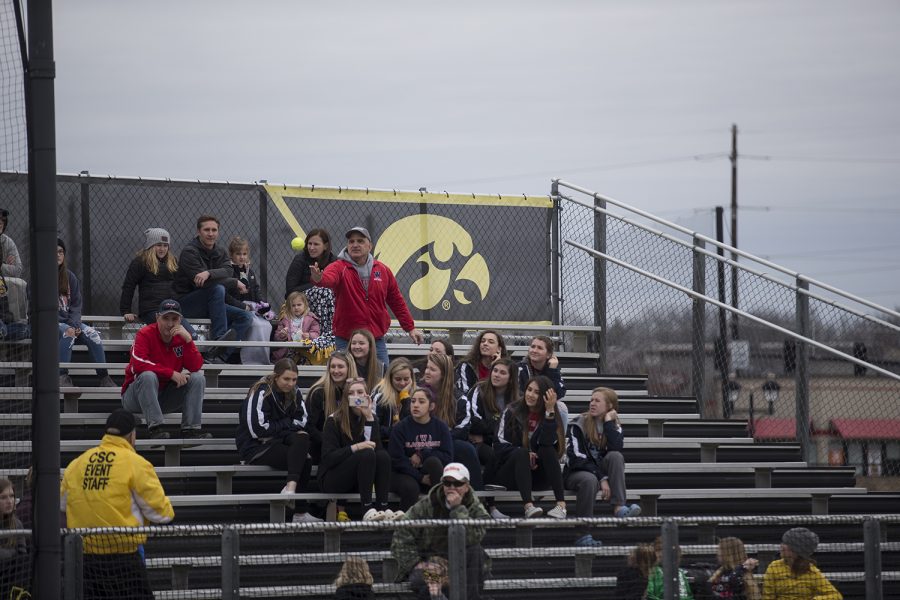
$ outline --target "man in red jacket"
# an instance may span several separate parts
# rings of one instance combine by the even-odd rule
[[[422,332],[416,328],[412,317],[393,274],[388,267],[371,255],[373,244],[367,228],[355,227],[346,232],[347,245],[339,254],[337,259],[322,271],[315,264],[310,266],[310,278],[317,285],[332,289],[335,296],[335,310],[333,329],[337,350],[346,350],[351,333],[354,329],[368,329],[376,340],[376,351],[378,358],[386,365],[390,362],[384,338],[390,324],[389,307],[403,328],[417,345],[425,341]]]
[[[212,434],[201,432],[202,406],[206,380],[200,370],[203,364],[203,358],[195,345],[191,336],[181,323],[182,316],[180,303],[170,299],[162,302],[157,313],[156,322],[140,329],[135,338],[122,389],[122,402],[124,408],[134,413],[143,413],[151,439],[169,439],[171,435],[161,429],[166,412],[182,411],[181,434],[183,438],[210,438]]]

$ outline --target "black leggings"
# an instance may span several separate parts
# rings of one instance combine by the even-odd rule
[[[390,457],[386,450],[363,449],[355,452],[342,462],[327,471],[322,482],[323,493],[343,493],[358,491],[363,505],[370,505],[372,501],[372,488],[374,483],[377,503],[384,507],[387,503],[390,485],[391,471]]]
[[[537,462],[538,467],[535,471],[530,468],[529,450],[521,447],[515,448],[498,467],[496,480],[499,484],[519,491],[525,503],[533,503],[532,490],[536,487],[540,489],[548,485],[553,489],[556,502],[564,501],[564,490],[561,470],[556,449],[550,446],[539,447]]]
[[[310,478],[311,470],[311,464],[307,459],[310,443],[310,438],[307,432],[293,432],[284,438],[282,443],[273,442],[265,452],[251,460],[250,464],[266,465],[274,468],[287,470],[287,481],[298,483],[298,491],[302,490]]]
[[[497,468],[495,452],[491,445],[483,443],[475,444],[475,446],[480,464],[484,467],[484,474],[483,479],[484,483],[495,483],[496,474]]]
[[[391,482],[390,487],[392,492],[396,493],[400,498],[400,509],[406,511],[417,501],[421,488],[420,484],[416,479],[409,475],[394,471],[391,475]],[[443,465],[439,458],[432,456],[425,460],[419,469],[422,473],[429,476],[430,482],[430,486],[434,486],[440,482],[443,472]]]

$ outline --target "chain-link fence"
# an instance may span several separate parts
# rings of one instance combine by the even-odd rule
[[[793,574],[793,554],[807,557],[820,595],[831,586],[848,598],[890,598],[900,593],[900,573],[894,568],[900,555],[900,544],[887,536],[888,525],[897,525],[897,516],[872,518],[848,517],[760,517],[638,518],[624,524],[614,519],[570,520],[565,527],[553,519],[494,521],[452,520],[265,525],[180,526],[133,529],[71,530],[64,532],[64,565],[66,598],[96,597],[215,598],[370,598],[369,590],[384,598],[544,598],[563,593],[569,598],[634,598],[680,598],[678,584],[691,586],[694,598],[710,598],[713,591],[757,590],[733,597],[760,597],[759,590],[780,598],[811,584],[812,575]],[[590,531],[605,544],[588,547],[573,546],[573,527]],[[0,539],[25,538],[23,532],[10,532]],[[414,587],[425,590],[416,597]]]
[[[721,260],[712,241],[654,218],[652,223],[638,210],[628,216],[612,208],[631,208],[563,182],[560,208],[563,244],[561,264],[563,320],[567,323],[593,323],[605,327],[596,344],[605,373],[646,373],[651,394],[695,397],[704,418],[747,419],[749,434],[758,440],[799,442],[811,463],[856,466],[859,475],[900,475],[900,354],[900,314],[845,295],[766,262],[743,255],[734,263],[729,249]],[[742,314],[714,303],[736,307]]]

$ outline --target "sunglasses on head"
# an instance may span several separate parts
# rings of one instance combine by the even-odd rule
[[[468,482],[453,480],[443,480],[442,482],[443,486],[453,488],[459,488],[464,486]]]

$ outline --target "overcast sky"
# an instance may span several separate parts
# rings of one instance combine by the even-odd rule
[[[895,0],[854,3],[842,0],[748,1],[397,2],[81,1],[54,3],[58,167],[61,172],[240,181],[267,180],[278,183],[521,194],[546,194],[555,175],[711,234],[714,206],[730,202],[730,125],[739,126],[739,233],[740,247],[888,306],[900,306],[900,6]]]

